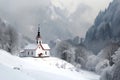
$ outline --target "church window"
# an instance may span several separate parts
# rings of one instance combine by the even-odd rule
[[[45,51],[46,56],[47,55],[47,51]]]
[[[28,50],[28,54],[29,56],[29,52]]]
[[[30,53],[33,55],[33,52]]]

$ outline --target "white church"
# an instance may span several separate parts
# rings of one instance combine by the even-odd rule
[[[46,44],[42,43],[42,39],[40,33],[40,27],[38,27],[38,33],[36,37],[36,44],[30,44],[26,46],[25,46],[24,50],[20,52],[19,56],[22,57],[49,57],[50,55],[50,48],[48,44]]]

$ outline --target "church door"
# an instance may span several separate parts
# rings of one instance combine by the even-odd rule
[[[37,57],[41,57],[42,53],[41,53],[37,55],[39,56]]]

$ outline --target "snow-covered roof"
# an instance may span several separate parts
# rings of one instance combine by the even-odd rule
[[[51,48],[47,45],[49,44],[42,44],[43,49],[49,49]]]
[[[36,49],[37,47],[37,45],[35,44],[30,44],[24,47],[26,48],[23,49]]]
[[[36,44],[30,44],[24,47],[26,48],[23,49],[35,49],[39,46]],[[41,47],[44,49],[49,49],[51,48],[47,45],[49,44],[41,44]]]

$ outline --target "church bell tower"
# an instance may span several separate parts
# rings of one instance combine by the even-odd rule
[[[38,34],[37,32],[36,40],[37,44],[42,44],[42,41],[40,33],[40,26],[38,26]]]

